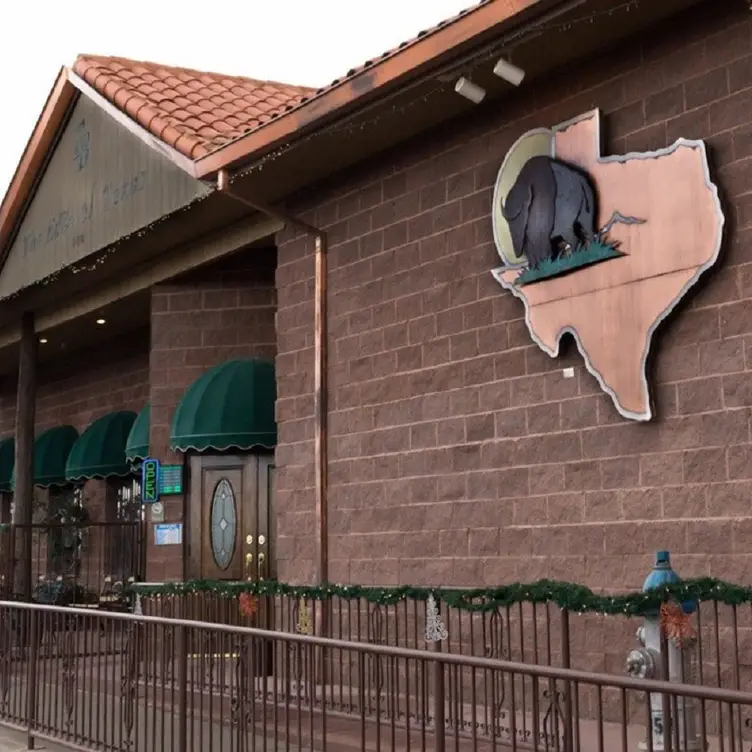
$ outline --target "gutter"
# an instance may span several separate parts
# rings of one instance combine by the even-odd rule
[[[220,169],[217,178],[217,190],[238,202],[287,226],[295,228],[313,239],[315,267],[314,320],[314,409],[315,415],[314,438],[316,547],[316,584],[328,583],[328,393],[327,364],[328,360],[327,323],[327,237],[324,231],[284,212],[236,193],[231,187],[232,177],[226,169]]]

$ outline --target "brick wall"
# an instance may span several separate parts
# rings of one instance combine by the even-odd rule
[[[302,198],[298,209],[329,232],[330,526],[330,577],[344,582],[485,585],[550,576],[613,588],[639,586],[655,549],[670,548],[682,575],[706,574],[747,581],[752,577],[752,535],[749,407],[752,403],[752,92],[752,22],[741,4],[706,3],[648,33],[540,82],[527,82],[502,104],[491,103],[429,137],[389,153]],[[554,125],[598,106],[606,118],[605,150],[614,153],[662,148],[680,137],[706,139],[728,219],[723,262],[657,337],[652,377],[658,417],[647,425],[623,420],[586,370],[571,340],[554,361],[533,345],[523,319],[523,305],[499,287],[489,272],[498,264],[490,218],[493,182],[506,151],[528,129]],[[287,232],[279,235],[278,298],[278,568],[280,579],[309,581],[313,571],[313,261],[310,241]],[[563,379],[562,368],[575,368],[576,379]]]
[[[259,357],[273,360],[276,354],[274,273],[276,265],[276,252],[272,249],[250,249],[233,255],[219,263],[200,269],[152,289],[150,376],[150,453],[164,462],[182,463],[183,455],[169,451],[169,432],[175,408],[188,387],[208,368],[235,358]],[[153,581],[183,578],[182,553],[179,547],[154,547],[151,533],[147,555],[147,578]],[[165,520],[180,522],[183,518],[183,497],[165,499]]]

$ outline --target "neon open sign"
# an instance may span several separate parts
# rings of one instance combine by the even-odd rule
[[[160,464],[158,459],[145,459],[142,464],[142,499],[143,503],[153,503],[159,500],[159,486]]]

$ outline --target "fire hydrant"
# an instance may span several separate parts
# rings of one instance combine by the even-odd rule
[[[641,647],[630,652],[627,659],[627,672],[635,678],[662,679],[679,683],[691,682],[694,653],[693,641],[679,642],[669,638],[665,642],[668,653],[668,677],[662,676],[661,633],[661,616],[659,608],[645,614],[643,625],[638,628],[636,635]],[[679,745],[670,747],[677,752],[702,752],[706,747],[697,735],[692,698],[678,696],[674,702],[672,697],[668,704],[671,709],[671,736],[675,741],[678,733]],[[658,551],[655,558],[655,565],[644,582],[643,592],[682,581],[672,568],[669,551]],[[664,696],[657,693],[650,693],[652,749],[656,752],[665,750],[664,735],[667,724],[664,715]],[[680,608],[685,615],[695,613],[696,603],[688,601],[681,604]],[[638,748],[641,752],[650,748],[647,740],[639,743]]]

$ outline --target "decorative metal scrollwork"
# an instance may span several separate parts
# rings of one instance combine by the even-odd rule
[[[548,741],[549,744],[553,744],[556,739],[561,740],[564,728],[563,727],[564,714],[562,709],[563,693],[547,689],[542,692],[542,698],[547,704],[547,708],[541,721],[541,730],[542,738]]]
[[[305,598],[300,598],[299,605],[296,603],[296,627],[295,631],[300,634],[309,635],[313,634],[314,630],[307,603]]]
[[[76,638],[77,632],[71,620],[64,617],[65,621],[62,626],[63,630],[62,641],[61,681],[63,700],[63,710],[64,716],[63,723],[69,727],[74,721],[74,714],[76,691],[76,654]]]
[[[224,665],[222,661],[222,655],[217,655],[222,648],[222,641],[223,633],[218,633],[217,636],[208,631],[202,631],[200,639],[200,651],[204,657],[204,682],[210,686],[215,682],[215,669],[218,665],[221,666],[220,671],[224,671]]]
[[[251,638],[236,637],[233,641],[232,649],[235,656],[235,674],[236,678],[234,695],[231,701],[231,722],[236,725],[240,725],[241,729],[248,729],[252,724],[253,705],[254,701],[253,692],[253,681],[258,668],[255,664],[256,656],[251,654],[257,647]]]
[[[286,644],[285,648],[288,652],[288,658],[291,662],[291,672],[292,680],[291,685],[288,689],[291,701],[295,697],[300,697],[301,689],[301,685],[303,681],[304,671],[301,646],[297,644]],[[298,631],[301,625],[301,605],[305,603],[304,598],[293,600],[293,604],[289,612],[289,629],[292,631]]]
[[[503,660],[507,658],[507,653],[504,643],[504,620],[501,610],[497,609],[489,615],[487,634],[488,641],[485,647],[485,658]],[[494,700],[493,711],[495,719],[502,720],[506,715],[502,708],[505,700],[505,684],[503,672],[492,670],[491,675],[492,688]]]
[[[369,612],[369,630],[368,641],[373,644],[384,644],[384,625],[385,617],[384,610],[380,604],[376,603],[371,605]]]
[[[120,682],[121,702],[121,715],[124,733],[124,745],[130,749],[133,745],[133,732],[139,675],[139,627],[130,622],[126,627],[124,652],[125,658]]]
[[[488,642],[485,647],[485,657],[495,659],[506,659],[507,655],[504,645],[504,620],[499,608],[491,613],[488,619]]]
[[[380,604],[376,603],[370,605],[368,617],[368,642],[379,645],[385,644],[385,635],[386,631],[384,622],[386,618],[383,607]],[[373,694],[374,698],[381,698],[384,694],[384,657],[379,655],[369,655],[367,660],[368,664],[368,670],[372,678],[371,686],[373,687]]]
[[[165,623],[162,634],[164,643],[163,659],[161,664],[162,670],[162,680],[166,687],[173,683],[174,673],[174,668],[177,662],[171,658],[175,655],[175,628],[170,624]],[[163,607],[157,609],[157,613],[165,619],[173,619],[173,602],[171,598],[157,600]]]
[[[236,657],[235,664],[235,691],[231,700],[231,724],[236,725],[243,723],[247,716],[247,693],[245,687],[247,681],[248,669],[246,652],[243,637],[237,637],[233,639],[233,651]]]

